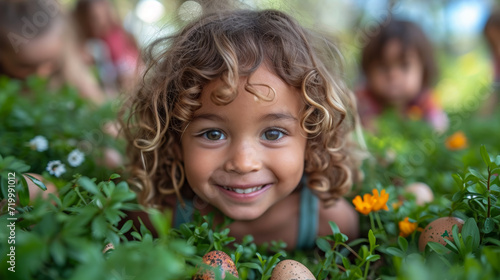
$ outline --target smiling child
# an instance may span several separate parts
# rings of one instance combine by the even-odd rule
[[[143,85],[129,101],[129,117],[125,130],[129,142],[128,151],[131,181],[138,189],[141,203],[153,207],[173,209],[175,225],[190,221],[193,212],[198,210],[201,214],[216,213],[216,221],[222,222],[224,215],[234,220],[229,226],[232,235],[239,240],[247,234],[253,235],[256,243],[284,240],[290,248],[312,248],[316,237],[332,233],[327,221],[334,221],[351,239],[358,235],[358,217],[353,208],[342,196],[348,192],[359,169],[358,160],[353,156],[356,149],[350,137],[357,121],[354,97],[339,77],[340,56],[336,47],[327,40],[301,27],[294,19],[280,11],[270,10],[257,11],[243,10],[205,14],[171,37],[160,39],[153,44]]]

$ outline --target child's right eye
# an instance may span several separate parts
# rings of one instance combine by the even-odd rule
[[[222,131],[218,130],[209,130],[202,133],[202,136],[207,139],[213,141],[221,140],[225,140],[226,138],[226,137]]]

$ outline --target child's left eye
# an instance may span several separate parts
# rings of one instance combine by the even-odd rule
[[[266,131],[265,131],[262,136],[262,139],[270,141],[275,141],[280,139],[287,134],[284,133],[284,132],[277,129],[271,129]]]
[[[201,135],[205,138],[212,141],[225,140],[226,138],[226,137],[222,131],[214,129],[206,131]]]

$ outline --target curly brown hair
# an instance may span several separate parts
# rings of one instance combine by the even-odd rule
[[[186,183],[181,155],[181,135],[192,118],[195,111],[201,107],[200,98],[203,87],[211,81],[220,78],[226,86],[212,93],[211,100],[217,104],[228,104],[236,97],[239,78],[251,75],[263,62],[286,83],[299,89],[305,105],[300,121],[301,126],[308,135],[304,172],[307,176],[308,185],[329,205],[350,190],[354,172],[359,169],[358,162],[353,155],[354,151],[350,135],[357,123],[357,119],[354,96],[344,83],[341,74],[342,58],[335,44],[329,40],[302,27],[290,16],[278,10],[239,10],[206,14],[184,27],[177,34],[156,40],[148,49],[147,69],[141,86],[129,100],[123,112],[128,115],[123,125],[128,142],[127,152],[130,162],[128,166],[133,183],[139,190],[139,199],[142,204],[160,207],[164,202],[165,196],[175,194],[182,203],[181,189],[189,188]],[[259,98],[259,93],[248,83],[245,88]]]

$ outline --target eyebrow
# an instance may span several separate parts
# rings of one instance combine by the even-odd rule
[[[285,120],[298,121],[298,119],[291,114],[286,112],[287,113],[273,113],[267,114],[259,118],[260,121],[268,121]],[[227,118],[216,114],[210,113],[202,113],[204,114],[195,115],[191,121],[192,122],[202,119],[215,121],[224,122],[228,122]]]
[[[202,114],[196,115],[192,118],[191,122],[193,122],[200,119],[203,119],[215,121],[227,122],[227,118],[220,116],[216,114],[208,113],[204,113]]]
[[[295,118],[292,114],[285,112],[287,113],[273,113],[267,114],[262,117],[261,116],[261,120],[285,120],[298,121],[296,117]]]

